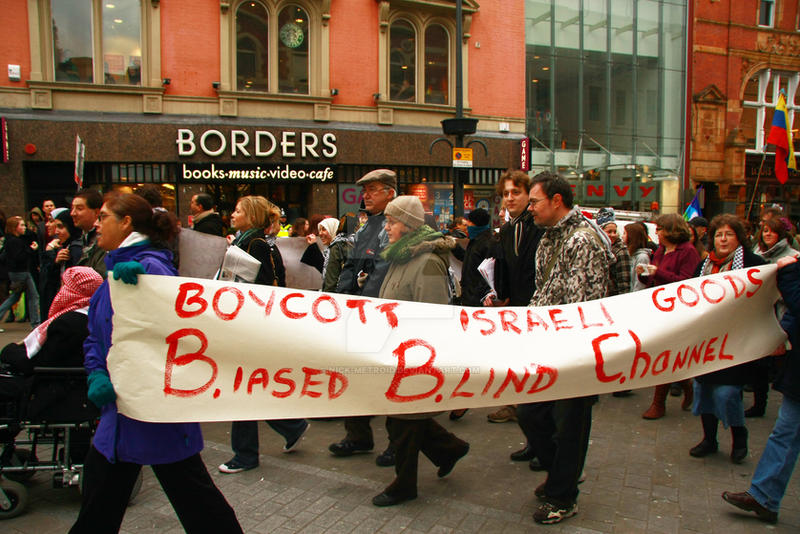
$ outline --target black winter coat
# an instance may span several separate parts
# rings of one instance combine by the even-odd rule
[[[4,244],[2,257],[5,258],[5,265],[8,272],[27,272],[30,268],[38,263],[37,258],[37,252],[30,248],[31,243],[35,240],[32,232],[29,236],[26,232],[26,235],[18,236],[11,234],[6,234]]]
[[[489,293],[490,288],[478,270],[478,266],[488,257],[494,257],[496,244],[492,230],[486,230],[476,237],[470,240],[467,246],[463,261],[461,280],[461,304],[465,306],[482,306],[482,299]]]
[[[283,264],[282,257],[277,247],[268,243],[264,236],[263,231],[259,231],[249,236],[238,244],[240,248],[261,262],[261,266],[257,275],[253,283],[264,285],[276,285],[282,287],[286,287],[285,274],[285,269]]]
[[[785,364],[781,372],[775,380],[774,388],[795,401],[800,402],[800,324],[797,318],[800,318],[800,263],[794,263],[778,270],[777,282],[778,288],[788,309],[784,317],[784,324],[788,323],[788,329],[789,339],[793,348],[786,353]]]
[[[532,215],[526,211],[520,217],[522,233],[517,255],[514,249],[514,226],[511,221],[502,226],[499,233],[500,245],[497,249],[495,272],[495,285],[500,299],[510,298],[508,306],[528,306],[535,289],[535,261],[536,251],[544,230],[535,225]]]
[[[354,239],[354,246],[348,255],[340,276],[336,292],[345,294],[360,295],[367,297],[378,297],[383,280],[389,268],[389,264],[379,255],[388,244],[388,236],[384,230],[385,222],[385,216],[381,213],[374,215],[369,215],[367,222],[356,232]],[[359,288],[357,281],[358,274],[362,271],[369,275],[363,288]]]
[[[224,236],[225,227],[223,221],[218,213],[213,212],[196,222],[193,226],[193,230],[204,233],[219,236]]]

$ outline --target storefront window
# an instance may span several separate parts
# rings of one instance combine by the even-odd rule
[[[278,18],[278,72],[279,92],[287,93],[309,94],[309,48],[308,39],[309,21],[307,13],[297,5],[289,5],[281,11]]]
[[[449,70],[449,39],[446,30],[440,25],[429,25],[425,32],[425,103],[447,104],[449,90],[448,86]]]
[[[236,16],[236,34],[237,50],[236,55],[237,91],[257,91],[266,92],[268,88],[268,58],[268,14],[264,5],[259,2],[245,2],[239,6]]]
[[[776,71],[765,69],[752,76],[746,81],[743,103],[743,115],[741,123],[742,133],[748,141],[750,151],[763,152],[765,148],[765,141],[769,131],[780,91],[785,93],[790,121],[794,124],[795,110],[798,106],[795,104],[797,89],[800,82],[800,73]]]
[[[104,75],[104,83],[109,84],[141,85],[141,14],[139,2],[123,1],[114,3],[104,2],[102,9],[102,40]]]
[[[416,63],[415,59],[416,51],[416,39],[414,29],[408,21],[399,20],[392,23],[390,33],[390,100],[399,101],[416,101],[416,85],[415,81]]]
[[[69,2],[62,0],[51,0],[51,12],[53,31],[53,49],[54,77],[56,81],[63,81],[93,83],[101,79],[103,84],[141,85],[142,53],[141,4],[139,0],[117,0],[113,3],[96,0],[89,2]],[[93,36],[100,35],[100,50],[93,50]]]
[[[51,6],[53,37],[55,77],[55,81],[80,82],[92,83],[93,78],[92,34],[86,30],[87,22],[92,22],[92,5],[87,2],[74,3],[61,0],[53,0]]]

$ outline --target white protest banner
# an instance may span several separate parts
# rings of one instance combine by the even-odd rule
[[[138,286],[110,280],[113,309],[113,340],[108,365],[120,412],[135,419],[158,422],[244,420],[424,412],[529,402],[590,395],[672,382],[753,360],[772,352],[786,337],[774,317],[776,266],[770,265],[697,278],[644,291],[578,304],[537,308],[473,308],[364,298],[268,286],[163,276],[140,276]]]

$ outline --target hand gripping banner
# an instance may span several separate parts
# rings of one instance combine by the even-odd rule
[[[113,342],[107,363],[121,413],[135,419],[158,422],[243,420],[414,413],[542,401],[640,388],[681,380],[757,359],[771,352],[787,339],[774,316],[773,305],[778,297],[774,264],[692,279],[643,291],[577,304],[536,308],[476,308],[384,300],[284,288],[177,277],[141,275],[137,286],[109,280],[113,307]]]

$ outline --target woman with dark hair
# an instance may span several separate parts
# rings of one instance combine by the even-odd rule
[[[40,308],[43,316],[48,315],[50,305],[59,289],[61,284],[61,276],[67,268],[77,265],[81,257],[83,244],[81,239],[81,231],[75,225],[68,209],[64,208],[57,208],[51,213],[56,237],[47,244],[41,256],[40,281]]]
[[[276,232],[280,230],[280,213],[277,207],[262,196],[249,195],[240,198],[231,217],[231,226],[240,233],[232,244],[239,247],[261,263],[260,268],[254,281],[255,284],[278,286],[285,287],[285,273],[279,251],[274,242]],[[259,464],[259,450],[258,421],[233,421],[231,428],[231,445],[234,455],[230,460],[218,466],[220,473],[233,474],[256,468]],[[268,425],[285,439],[284,452],[291,452],[297,445],[309,426],[305,419],[266,420]]]
[[[704,437],[702,441],[690,450],[690,454],[695,457],[703,457],[718,450],[717,435],[718,422],[722,421],[724,427],[732,430],[732,448],[730,456],[732,462],[741,463],[748,453],[747,442],[748,435],[745,423],[742,395],[743,386],[748,380],[754,363],[746,363],[699,376],[695,380],[693,414],[701,416]],[[709,234],[713,247],[706,259],[701,261],[697,267],[695,275],[702,276],[765,264],[764,260],[745,247],[747,235],[741,219],[731,214],[722,214],[714,217],[709,226]]]
[[[308,234],[309,228],[309,221],[306,219],[301,217],[296,219],[293,224],[291,233],[289,237],[304,237]]]
[[[691,232],[690,242],[695,248],[701,260],[703,260],[709,255],[699,236],[698,231],[696,226],[690,224],[689,228]]]
[[[651,254],[651,249],[647,246],[648,238],[645,225],[638,223],[632,223],[625,226],[624,237],[624,241],[631,258],[631,286],[630,291],[636,291],[647,288],[646,284],[641,282],[636,275],[638,265],[646,266],[650,264]]]
[[[35,282],[29,270],[36,260],[38,247],[38,243],[33,239],[26,238],[26,228],[25,221],[20,216],[13,216],[7,219],[5,230],[6,233],[2,253],[3,260],[7,268],[12,292],[0,305],[0,319],[4,316],[20,298],[23,292],[26,292],[26,303],[31,325],[34,329],[40,324],[39,297]]]
[[[691,231],[688,224],[680,215],[674,213],[660,215],[655,221],[659,245],[652,258],[652,263],[645,266],[639,265],[636,269],[638,280],[648,287],[654,287],[691,278],[700,260],[698,252],[690,242]],[[646,419],[658,419],[664,416],[666,400],[671,384],[656,385],[653,401],[650,408],[641,416]],[[692,404],[693,394],[691,379],[680,381],[685,396],[680,407],[684,410],[689,410]]]
[[[84,465],[84,483],[81,510],[69,533],[118,532],[121,525],[132,489],[143,464],[151,466],[186,532],[242,532],[233,510],[213,482],[199,454],[203,447],[203,440],[199,423],[151,423],[134,420],[118,413],[114,388],[108,373],[106,360],[111,343],[113,310],[107,280],[91,298],[89,312],[89,335],[84,344],[89,399],[102,410],[93,442]],[[137,284],[139,274],[177,276],[171,253],[164,247],[177,232],[175,221],[165,210],[153,210],[147,201],[135,194],[110,194],[105,197],[96,226],[98,230],[98,246],[108,252],[104,262],[115,278],[129,284]]]

